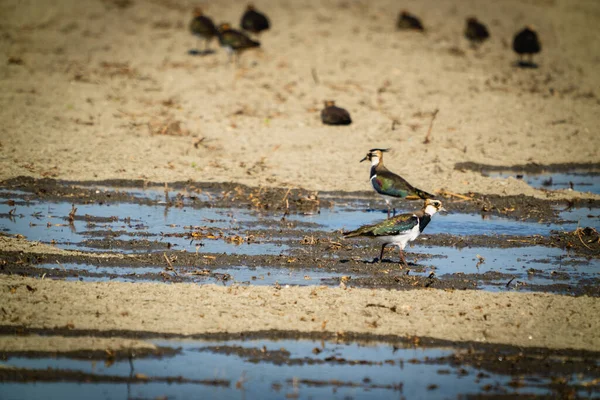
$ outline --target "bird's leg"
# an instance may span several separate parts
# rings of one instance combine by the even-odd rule
[[[401,263],[406,267],[408,267],[408,265],[406,261],[404,256],[403,251],[400,247],[399,249],[399,254]]]
[[[208,53],[208,51],[210,39],[206,39],[205,42],[205,48],[204,52],[207,53]]]
[[[388,205],[387,212],[387,218],[389,219],[391,214],[390,212],[390,208]]]
[[[393,209],[393,215],[395,218],[396,215],[396,211],[394,207]]]
[[[380,256],[379,258],[379,262],[382,262],[383,258],[384,250],[387,244],[388,243],[384,243],[381,248]]]
[[[389,200],[385,199],[387,207],[387,217],[389,220],[391,213],[390,214],[391,209],[391,206]]]

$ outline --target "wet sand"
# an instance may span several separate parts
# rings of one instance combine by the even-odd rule
[[[302,332],[327,332],[344,336],[345,332],[368,333],[378,335],[423,336],[454,341],[474,341],[530,347],[600,350],[600,321],[593,317],[600,312],[600,299],[584,297],[577,298],[538,293],[534,294],[510,293],[497,294],[478,291],[449,291],[437,290],[399,291],[313,287],[274,288],[270,287],[224,287],[213,285],[199,286],[191,284],[170,285],[145,283],[77,283],[2,276],[0,280],[3,308],[1,326],[19,328],[88,330],[141,331],[187,335],[221,332],[232,333],[275,330],[296,330]]]

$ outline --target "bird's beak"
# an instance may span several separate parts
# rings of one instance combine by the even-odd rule
[[[367,155],[362,159],[359,161],[362,162],[368,160],[368,155]]]
[[[437,211],[442,212],[448,213],[448,210],[446,209],[442,206],[442,207]]]

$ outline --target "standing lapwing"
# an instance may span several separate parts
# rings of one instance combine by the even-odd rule
[[[336,106],[334,101],[326,100],[324,103],[324,108],[321,112],[321,119],[324,124],[333,125],[348,125],[352,123],[350,115],[348,111],[342,108]]]
[[[205,16],[200,8],[196,8],[194,11],[194,17],[191,21],[189,25],[189,29],[191,33],[199,38],[199,40],[204,39],[205,41],[205,46],[204,55],[209,53],[208,47],[210,42],[213,38],[218,36],[218,31],[213,22],[211,18]],[[199,54],[199,51],[194,51],[193,50],[194,54]]]
[[[407,243],[416,239],[423,231],[430,221],[432,216],[437,212],[442,211],[446,211],[439,200],[426,199],[422,209],[416,212],[412,213],[401,214],[390,219],[387,219],[377,224],[363,226],[356,230],[343,233],[346,238],[362,236],[369,237],[379,240],[382,244],[379,261],[382,261],[385,247],[389,245],[395,245],[399,247],[400,262],[405,266],[408,266],[404,256],[403,251]]]
[[[367,154],[360,162],[367,160],[371,162],[370,181],[375,191],[381,195],[386,202],[388,209],[388,219],[390,216],[390,210],[391,206],[390,202],[396,198],[405,198],[409,200],[422,199],[429,199],[434,197],[433,195],[414,187],[403,178],[387,169],[383,163],[383,153],[390,149],[371,149]]]
[[[266,15],[256,10],[252,4],[248,4],[247,8],[240,21],[240,25],[243,30],[258,34],[265,30],[268,30],[270,27],[270,21]]]
[[[418,17],[404,10],[400,12],[397,21],[396,26],[398,30],[408,30],[423,31],[425,30],[421,21]]]
[[[259,47],[260,43],[251,39],[242,32],[232,29],[228,23],[224,23],[219,26],[219,41],[221,46],[225,48],[229,55],[230,61],[232,55],[235,54],[236,58],[236,62],[239,62],[239,57],[242,52],[248,49]]]
[[[479,45],[489,38],[490,36],[489,32],[486,26],[475,18],[471,17],[466,20],[466,25],[464,34],[467,39],[475,46]]]
[[[515,35],[513,41],[513,50],[519,55],[519,66],[524,67],[536,67],[536,65],[533,61],[533,55],[539,53],[541,50],[541,44],[536,31],[528,26]],[[525,62],[522,59],[523,55],[528,55],[529,60]]]

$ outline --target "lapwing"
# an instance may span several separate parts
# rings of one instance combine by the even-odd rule
[[[423,231],[430,221],[432,216],[439,211],[446,211],[439,200],[426,199],[422,209],[416,212],[412,213],[401,214],[376,224],[363,226],[356,230],[348,232],[344,232],[344,237],[349,238],[362,236],[376,239],[382,243],[379,262],[382,261],[385,247],[389,245],[395,245],[399,247],[400,262],[405,266],[408,266],[404,256],[403,251],[408,242],[415,240]]]
[[[403,10],[399,15],[397,21],[397,29],[402,30],[410,30],[423,31],[425,30],[419,18]]]
[[[221,46],[225,48],[229,55],[229,59],[234,53],[236,56],[236,61],[239,61],[239,57],[242,52],[248,49],[259,47],[260,43],[251,39],[243,33],[234,29],[227,23],[224,23],[219,26],[219,41]]]
[[[251,32],[255,34],[259,34],[261,32],[270,28],[270,21],[266,15],[256,10],[252,4],[248,4],[247,8],[241,19],[240,25],[242,29]]]
[[[375,191],[383,197],[388,207],[388,219],[390,216],[391,201],[395,198],[405,198],[409,200],[422,199],[429,199],[435,197],[433,195],[414,187],[403,178],[387,169],[383,163],[383,153],[390,149],[371,149],[367,154],[360,162],[367,161],[371,161],[370,177],[370,181]]]
[[[205,53],[207,53],[209,44],[212,39],[213,38],[218,36],[218,31],[213,22],[211,18],[205,16],[200,8],[196,8],[194,11],[194,17],[191,21],[189,25],[189,29],[193,35],[197,36],[200,40],[203,39],[205,40]]]
[[[515,35],[513,41],[513,50],[519,55],[519,65],[527,67],[535,67],[533,60],[533,55],[539,53],[541,50],[541,44],[536,31],[528,26]],[[528,62],[523,62],[522,57],[526,54],[529,58]]]
[[[474,45],[478,45],[482,43],[490,37],[489,31],[486,26],[475,18],[471,17],[466,19],[466,25],[464,35]]]
[[[335,106],[335,101],[328,100],[324,102],[324,108],[321,112],[321,119],[324,124],[333,125],[348,125],[352,123],[350,115],[348,111],[342,108]]]

